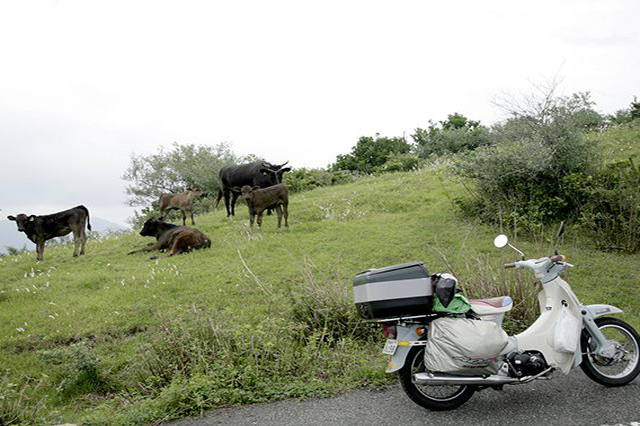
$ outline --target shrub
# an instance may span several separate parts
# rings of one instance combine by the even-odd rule
[[[457,174],[471,182],[474,199],[458,201],[465,212],[480,216],[484,221],[493,222],[504,219],[509,227],[517,223],[526,227],[568,219],[580,209],[566,193],[560,184],[566,176],[576,173],[592,174],[601,163],[595,145],[584,137],[583,131],[590,113],[592,104],[587,95],[575,95],[567,98],[546,98],[530,110],[513,111],[514,116],[503,124],[494,128],[494,145],[475,151],[473,155],[462,156],[456,166]]]
[[[411,152],[412,146],[402,137],[384,137],[377,134],[375,137],[361,137],[353,148],[350,154],[340,155],[337,157],[336,162],[331,166],[331,170],[344,170],[366,174],[373,173],[376,169],[384,164],[392,153],[399,154],[405,154]]]
[[[566,177],[563,182],[567,192],[580,207],[579,223],[587,233],[591,235],[599,248],[610,250],[619,250],[632,253],[640,250],[640,183],[640,167],[636,166],[633,159],[627,161],[619,162],[608,165],[592,175],[574,174]]]
[[[416,170],[419,166],[420,162],[420,158],[415,154],[403,153],[404,154],[391,153],[388,157],[386,162],[381,166],[377,167],[377,171],[383,173],[392,172],[396,172],[409,171]]]
[[[465,116],[456,113],[448,116],[448,120],[437,123],[430,122],[428,129],[417,128],[412,136],[417,145],[416,150],[421,158],[426,158],[433,154],[440,155],[448,153],[455,153],[468,150],[473,150],[482,146],[488,145],[490,141],[488,128],[481,126],[478,121],[468,120]]]
[[[284,183],[288,186],[290,191],[294,193],[310,190],[321,187],[353,182],[358,176],[350,171],[340,170],[333,170],[305,168],[299,168],[291,171],[284,176]]]

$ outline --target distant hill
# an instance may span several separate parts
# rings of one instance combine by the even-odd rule
[[[27,250],[34,250],[36,245],[28,239],[24,233],[18,232],[15,222],[3,220],[0,223],[0,253],[7,253],[7,246],[21,249],[25,246]],[[92,216],[90,220],[93,232],[101,234],[116,232],[120,232],[129,230],[129,228],[119,224],[97,217]]]

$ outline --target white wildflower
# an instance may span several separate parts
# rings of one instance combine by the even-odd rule
[[[22,333],[23,331],[24,333],[25,329],[21,327],[16,328],[17,331]]]

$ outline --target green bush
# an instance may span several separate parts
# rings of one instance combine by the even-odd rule
[[[448,120],[437,123],[431,122],[427,129],[417,128],[412,136],[417,145],[416,150],[421,158],[426,158],[433,154],[440,155],[448,153],[455,153],[468,150],[473,150],[479,147],[488,145],[490,141],[490,135],[488,129],[482,125],[477,121],[468,120],[465,116],[457,113],[448,116]]]
[[[538,110],[531,110],[528,114],[520,112],[500,126],[493,126],[494,145],[479,149],[467,155],[461,156],[456,165],[457,174],[471,183],[472,199],[459,200],[459,204],[465,212],[475,215],[488,222],[503,220],[507,226],[517,225],[526,228],[536,227],[541,224],[568,219],[575,215],[580,207],[566,192],[562,185],[563,179],[573,173],[591,174],[596,171],[600,163],[597,146],[586,138],[583,132],[591,112],[591,103],[587,95],[576,95],[566,98],[545,99],[546,104]]]
[[[402,137],[384,137],[377,134],[375,137],[361,137],[353,148],[350,154],[340,155],[337,157],[336,162],[331,166],[331,170],[344,170],[366,174],[371,174],[379,167],[383,166],[388,159],[390,154],[406,154],[412,151],[412,145]]]
[[[591,235],[599,248],[607,250],[619,250],[632,253],[640,250],[640,168],[631,160],[607,165],[593,175],[575,174],[568,176],[564,179],[564,185],[567,193],[580,208],[579,223],[587,233]]]
[[[418,156],[414,154],[404,153],[400,154],[396,153],[391,153],[388,157],[386,162],[381,166],[380,166],[375,170],[382,173],[395,172],[410,171],[418,169],[421,160]]]
[[[290,191],[294,193],[306,191],[321,187],[329,186],[353,182],[358,176],[350,171],[342,170],[333,170],[305,168],[297,168],[284,175],[284,183],[288,186]]]

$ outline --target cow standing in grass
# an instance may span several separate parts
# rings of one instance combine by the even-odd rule
[[[257,223],[261,228],[263,212],[270,208],[275,209],[278,216],[278,229],[281,225],[282,218],[284,215],[285,227],[288,227],[288,189],[286,185],[282,184],[278,184],[270,187],[261,189],[258,187],[253,187],[246,185],[240,188],[234,188],[234,191],[240,192],[243,198],[245,199],[249,209],[250,219],[250,225],[252,226],[257,215]]]
[[[163,220],[166,212],[173,210],[180,210],[182,214],[183,225],[186,225],[186,218],[188,213],[191,218],[192,225],[195,225],[193,211],[193,203],[196,198],[210,195],[210,193],[195,189],[189,188],[185,191],[177,194],[169,193],[165,193],[161,194],[159,202],[160,216],[160,220]]]
[[[139,252],[149,252],[155,250],[168,250],[170,256],[182,253],[186,253],[195,249],[210,248],[211,242],[207,236],[198,230],[193,228],[171,224],[158,219],[150,218],[145,222],[139,235],[155,237],[157,242],[143,248],[134,250],[127,254],[133,254]]]
[[[80,205],[71,209],[52,214],[38,216],[34,215],[18,214],[16,217],[12,216],[7,216],[8,220],[17,222],[18,231],[24,232],[29,239],[36,244],[37,256],[37,260],[42,261],[43,257],[45,242],[50,239],[67,235],[72,232],[74,237],[74,246],[73,257],[85,254],[85,247],[87,238],[85,230],[85,225],[90,231],[89,210],[84,206]]]
[[[226,166],[220,169],[219,174],[220,187],[215,204],[216,208],[223,197],[228,217],[234,216],[236,199],[240,196],[240,192],[234,189],[247,185],[254,187],[265,188],[282,183],[283,174],[291,170],[291,167],[284,167],[288,162],[278,165],[260,161],[246,164]]]

